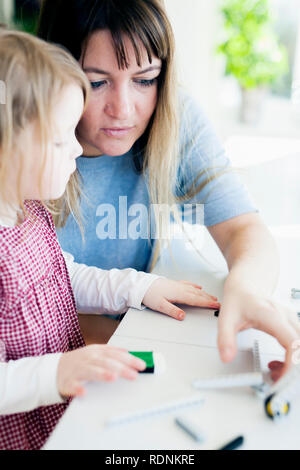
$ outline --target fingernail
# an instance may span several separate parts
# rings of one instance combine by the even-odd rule
[[[220,304],[218,303],[211,303],[210,306],[212,308],[219,309],[220,308]]]
[[[183,320],[185,316],[185,314],[183,313],[179,313],[177,318],[180,320]]]
[[[77,397],[81,397],[85,395],[86,392],[84,388],[82,387],[77,387],[75,393],[75,394]]]

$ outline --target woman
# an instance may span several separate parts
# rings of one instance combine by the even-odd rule
[[[174,41],[171,27],[161,0],[75,0],[68,2],[57,0],[45,0],[40,20],[39,35],[43,38],[65,46],[80,63],[91,84],[92,96],[86,112],[77,128],[79,140],[84,150],[83,156],[78,159],[78,169],[82,179],[83,190],[88,199],[82,199],[81,208],[84,216],[85,241],[84,245],[74,218],[65,212],[66,225],[59,230],[59,237],[63,248],[73,254],[77,262],[96,265],[106,269],[130,267],[140,270],[147,270],[155,263],[157,256],[147,221],[153,215],[149,208],[150,204],[166,204],[171,208],[174,202],[204,204],[204,223],[224,255],[229,269],[219,321],[218,344],[222,361],[231,361],[236,355],[236,333],[244,329],[254,327],[274,335],[287,351],[286,367],[290,364],[291,344],[299,335],[300,330],[295,319],[281,307],[274,304],[269,298],[276,284],[279,270],[275,244],[252,204],[244,188],[231,170],[225,154],[207,120],[191,99],[177,92],[174,59]],[[156,233],[162,234],[163,226],[156,216]],[[59,220],[57,225],[63,225],[65,220]],[[130,220],[139,213],[138,219]]]

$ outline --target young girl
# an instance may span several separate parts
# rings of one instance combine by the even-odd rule
[[[71,255],[61,253],[47,201],[59,198],[64,194],[70,176],[75,170],[75,159],[83,152],[75,136],[75,129],[83,111],[90,85],[74,59],[64,50],[23,33],[18,32],[0,31],[0,79],[5,85],[5,103],[0,106],[0,449],[37,449],[41,447],[66,408],[68,397],[82,395],[85,381],[112,381],[119,377],[134,380],[146,364],[124,350],[104,345],[93,345],[85,347],[78,322],[75,300],[79,309],[101,313],[123,313],[131,306],[142,309],[142,303],[156,310],[162,310],[179,319],[183,319],[184,312],[170,302],[174,301],[210,307],[220,305],[197,286],[187,283],[170,281],[150,274],[140,273],[132,269],[106,271],[74,263]],[[72,211],[76,213],[75,187],[70,186],[64,196]]]

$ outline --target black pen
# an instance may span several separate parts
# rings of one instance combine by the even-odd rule
[[[240,436],[235,439],[227,444],[223,447],[219,449],[217,449],[221,451],[226,450],[234,450],[242,445],[243,445],[244,441],[244,437],[242,436]]]

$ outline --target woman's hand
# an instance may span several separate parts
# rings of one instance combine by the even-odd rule
[[[155,280],[146,293],[143,300],[143,304],[153,310],[161,312],[178,320],[183,320],[185,317],[185,312],[180,308],[173,304],[175,303],[184,304],[193,306],[216,309],[220,309],[220,304],[217,300],[217,298],[206,293],[201,286],[185,281],[175,281],[163,278]]]
[[[285,364],[276,362],[270,364],[272,378],[277,380],[288,370],[292,363],[293,347],[294,342],[300,338],[300,325],[297,315],[289,309],[270,299],[257,296],[252,293],[238,289],[225,292],[218,320],[219,329],[218,336],[218,345],[221,357],[224,362],[229,362],[233,360],[237,352],[236,337],[238,332],[251,328],[255,328],[271,335],[276,338],[286,351]]]
[[[121,377],[129,380],[133,380],[137,378],[138,372],[145,369],[146,363],[140,359],[135,357],[126,350],[106,345],[92,345],[62,354],[58,365],[57,378],[57,384],[60,395],[64,397],[75,396],[81,396],[85,394],[84,382],[95,381],[111,382]]]

